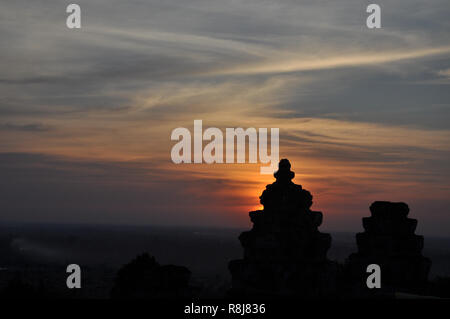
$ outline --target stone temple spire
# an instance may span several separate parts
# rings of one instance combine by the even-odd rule
[[[350,255],[346,262],[346,271],[349,281],[354,283],[352,289],[358,291],[359,295],[366,293],[373,293],[373,291],[368,291],[365,281],[367,274],[366,270],[368,265],[373,264],[379,265],[381,270],[381,291],[385,293],[402,292],[422,293],[427,285],[428,274],[431,266],[431,261],[427,258],[422,256],[422,251],[424,244],[424,237],[415,234],[417,219],[408,218],[409,208],[406,203],[398,202],[376,201],[370,206],[371,216],[362,218],[364,231],[356,235],[358,251]]]
[[[322,222],[322,212],[311,211],[312,195],[300,185],[291,182],[295,175],[291,170],[290,162],[286,159],[282,159],[279,163],[279,169],[274,175],[276,181],[267,186],[260,197],[260,202],[264,206],[263,210],[253,211],[249,213],[253,226],[252,230],[241,233],[239,239],[244,249],[244,259],[230,261],[229,267],[232,277],[232,287],[230,294],[234,296],[261,297],[294,296],[330,296],[336,292],[337,265],[327,259],[326,254],[331,244],[331,235],[319,232],[318,228]]]

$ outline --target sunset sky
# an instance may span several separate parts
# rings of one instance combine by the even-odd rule
[[[249,227],[248,211],[259,208],[259,196],[273,176],[259,174],[260,164],[173,164],[169,153],[175,142],[170,140],[171,131],[179,126],[193,130],[193,120],[201,119],[204,127],[280,128],[280,157],[289,159],[296,174],[295,180],[314,195],[313,209],[324,212],[324,230],[361,231],[361,217],[369,215],[369,205],[376,200],[404,201],[410,205],[410,217],[419,219],[418,234],[450,235],[450,5],[448,0],[374,1],[382,7],[382,29],[368,29],[365,24],[368,1],[351,0],[309,1],[279,0],[147,0],[80,0],[82,29],[66,28],[67,1],[1,1],[0,21],[0,222],[106,223]]]

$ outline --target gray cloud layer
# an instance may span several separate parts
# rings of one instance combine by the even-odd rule
[[[136,92],[166,83],[174,83],[180,88],[193,81],[217,84],[235,81],[235,77],[221,75],[222,71],[257,64],[273,64],[275,58],[307,59],[317,56],[325,61],[330,58],[370,54],[379,55],[441,47],[449,42],[449,6],[447,1],[381,2],[383,26],[382,30],[367,30],[364,26],[365,4],[358,1],[276,1],[163,1],[79,1],[82,8],[83,28],[76,31],[65,28],[65,6],[57,1],[16,1],[3,4],[0,29],[2,40],[0,57],[3,61],[0,89],[3,98],[0,109],[3,115],[41,107],[50,113],[77,110],[89,112],[106,108],[113,110],[129,107]],[[315,80],[283,94],[290,96],[276,107],[291,109],[291,116],[321,116],[342,117],[356,120],[443,127],[449,119],[448,111],[449,97],[448,82],[435,82],[443,79],[442,74],[450,68],[449,52],[444,54],[409,60],[355,67],[347,65],[337,72],[332,65],[319,71],[295,72],[289,75],[300,82],[306,76]],[[247,74],[238,75],[256,84],[271,75]]]

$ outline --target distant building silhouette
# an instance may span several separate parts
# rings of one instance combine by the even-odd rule
[[[188,298],[192,297],[193,290],[189,285],[189,281],[191,273],[186,267],[171,265],[166,265],[162,266],[157,263],[154,257],[152,257],[147,253],[138,256],[129,263],[123,266],[118,272],[111,294],[111,298],[130,299],[161,299]]]

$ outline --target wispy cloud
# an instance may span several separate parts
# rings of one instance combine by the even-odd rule
[[[397,61],[417,59],[438,55],[443,55],[450,54],[450,47],[439,47],[437,48],[431,48],[415,50],[374,53],[370,52],[355,54],[342,54],[338,56],[325,56],[317,58],[302,58],[301,55],[296,58],[292,57],[292,53],[274,57],[271,61],[264,62],[259,65],[242,66],[238,68],[222,71],[223,74],[248,74],[271,73],[284,73],[315,70],[334,69],[348,67],[373,66]]]
[[[45,125],[38,123],[19,124],[13,123],[0,123],[0,130],[3,131],[15,131],[36,132],[44,132],[50,130],[51,128]]]

